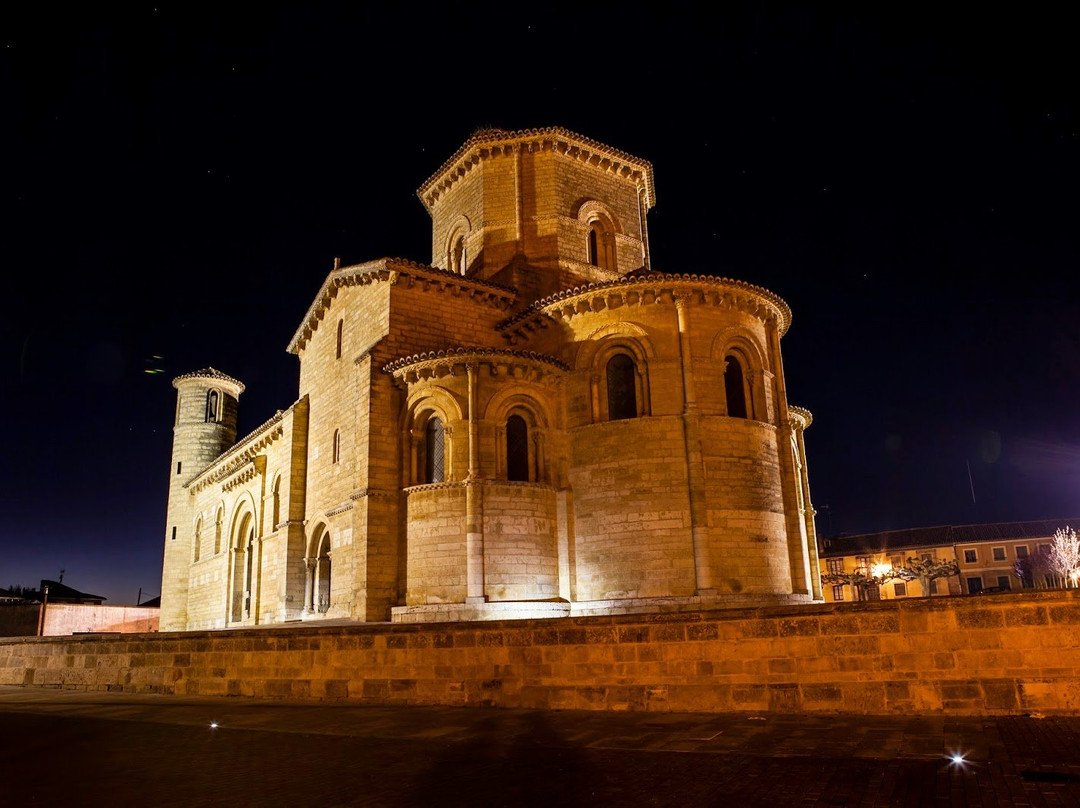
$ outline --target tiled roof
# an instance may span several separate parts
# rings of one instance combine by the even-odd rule
[[[557,149],[576,155],[581,159],[605,159],[640,173],[644,185],[646,210],[656,205],[652,164],[647,161],[584,136],[562,127],[553,126],[518,130],[486,129],[476,132],[421,185],[417,193],[430,212],[432,189],[441,182],[445,182],[452,169],[457,166],[457,174],[463,174],[466,169],[477,162],[477,155],[483,150],[498,146],[534,143],[553,143]]]
[[[45,587],[49,587],[49,602],[79,602],[96,601],[100,602],[106,600],[107,597],[81,592],[59,582],[42,579],[39,591],[44,592]]]
[[[246,386],[241,382],[222,372],[213,368],[213,366],[177,376],[172,382],[175,387],[177,382],[194,378],[205,378],[227,383],[236,386],[242,394]]]

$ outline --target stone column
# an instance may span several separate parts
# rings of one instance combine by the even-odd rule
[[[309,558],[304,559],[306,572],[305,579],[305,590],[303,610],[303,614],[307,615],[315,612],[314,606],[315,568],[317,563],[317,559]]]
[[[522,150],[520,145],[513,149],[515,164],[515,215],[516,221],[515,225],[516,255],[525,255],[524,238],[524,203],[522,190],[523,180]]]
[[[496,462],[495,478],[500,479],[505,477],[507,473],[507,466],[506,443],[505,427],[502,423],[496,426],[494,431],[496,444],[495,448]]]
[[[534,462],[532,467],[533,475],[532,482],[545,482],[547,478],[545,471],[545,434],[538,428],[533,430],[532,435],[534,446]]]
[[[469,469],[466,481],[466,603],[480,603],[485,601],[484,588],[484,540],[482,524],[482,489],[479,483],[478,411],[477,364],[472,362],[467,366],[468,378],[468,425],[469,447]]]
[[[798,506],[799,498],[797,487],[802,485],[791,449],[791,440],[794,428],[788,407],[778,324],[774,318],[766,323],[766,329],[776,385],[775,395],[778,430],[778,453],[781,490],[786,514],[785,525],[787,536],[792,592],[799,594],[813,594],[815,577],[810,565],[811,550],[809,546],[802,514]]]
[[[700,438],[699,417],[694,386],[690,338],[689,309],[691,293],[685,293],[674,296],[677,315],[684,402],[683,424],[686,451],[688,487],[697,595],[714,595],[711,555],[708,548],[707,517],[705,505],[704,464]]]
[[[258,537],[252,543],[252,551],[254,555],[252,567],[252,573],[253,579],[251,583],[251,607],[250,612],[254,623],[260,623],[260,617],[262,573],[263,547],[263,537]]]

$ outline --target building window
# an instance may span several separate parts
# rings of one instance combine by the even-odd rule
[[[982,591],[983,587],[983,584],[981,576],[977,577],[970,577],[966,579],[968,590],[970,594],[976,594]]]
[[[193,561],[197,562],[200,560],[201,548],[201,541],[202,521],[201,517],[197,522],[195,527]]]
[[[966,549],[963,551],[964,559],[964,563],[977,563],[977,551],[974,549]]]
[[[219,509],[216,516],[214,553],[216,555],[221,552],[222,536],[222,531],[224,516],[224,511]]]
[[[597,230],[595,226],[590,227],[587,239],[587,251],[588,263],[594,266],[599,266],[599,250]]]
[[[1011,580],[1009,576],[997,576],[997,585],[1000,589],[1011,590]]]
[[[856,567],[861,569],[865,571],[869,570],[871,566],[871,556],[856,556]]]
[[[938,583],[936,579],[931,579],[929,583],[929,594],[934,595],[938,593]]]
[[[892,556],[889,560],[890,566],[894,569],[899,569],[903,564],[903,559],[899,556]]]
[[[1005,547],[992,547],[992,557],[994,561],[1006,561],[1006,551]]]
[[[340,462],[341,450],[341,441],[340,430],[335,430],[333,437],[332,456],[332,462],[337,465]]]
[[[436,483],[444,481],[444,432],[441,420],[437,417],[431,417],[426,426],[424,445],[425,450],[424,465],[424,483]]]
[[[342,355],[343,335],[343,319],[339,319],[337,326],[336,339],[336,358],[340,359]]]
[[[607,362],[606,371],[608,414],[609,420],[617,420],[633,418],[638,415],[636,396],[636,369],[633,358],[626,354],[621,353],[613,355]]]
[[[458,274],[465,275],[467,268],[467,258],[464,235],[460,235],[455,241],[452,251],[452,258],[451,269]]]
[[[512,415],[507,419],[506,428],[506,457],[507,479],[513,481],[529,481],[529,441],[528,426],[524,418],[519,415]]]
[[[205,415],[205,422],[210,423],[214,423],[218,422],[220,418],[219,407],[219,393],[215,390],[210,390],[207,394],[206,410]]]
[[[1038,549],[1039,553],[1043,555],[1049,555],[1051,547],[1050,544],[1039,544]]]
[[[174,525],[171,529],[171,540],[175,541],[177,532],[177,529]]]
[[[844,572],[844,560],[840,558],[827,559],[827,572],[831,574],[840,574]]]
[[[1029,552],[1027,545],[1017,545],[1014,549],[1015,554],[1017,559],[1028,558]]]
[[[832,596],[834,601],[844,601],[844,585],[834,585],[832,588]]]
[[[894,597],[906,597],[908,593],[906,583],[894,583]]]
[[[179,460],[177,463],[176,470],[176,474],[179,475],[181,474],[182,463]]]
[[[728,416],[742,418],[747,418],[748,414],[743,369],[738,359],[733,355],[728,355],[725,359],[724,379]]]

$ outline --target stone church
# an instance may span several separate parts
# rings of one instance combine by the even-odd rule
[[[821,593],[803,435],[812,416],[787,402],[780,344],[792,318],[787,303],[768,290],[739,280],[659,271],[651,266],[646,215],[656,200],[651,163],[559,127],[520,131],[482,130],[468,139],[417,191],[432,220],[430,264],[389,258],[334,268],[323,282],[286,349],[299,357],[299,395],[290,406],[239,440],[235,430],[242,382],[212,368],[179,376],[160,603],[162,631],[330,619],[408,622],[568,616],[821,601]]]

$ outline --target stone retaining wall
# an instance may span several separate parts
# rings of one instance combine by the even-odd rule
[[[354,701],[363,703],[709,712],[946,713],[961,715],[1075,712],[1080,704],[1080,592],[1040,591],[1013,594],[701,612],[467,623],[407,624],[294,625],[262,629],[94,637],[0,639],[0,684],[171,693]]]

